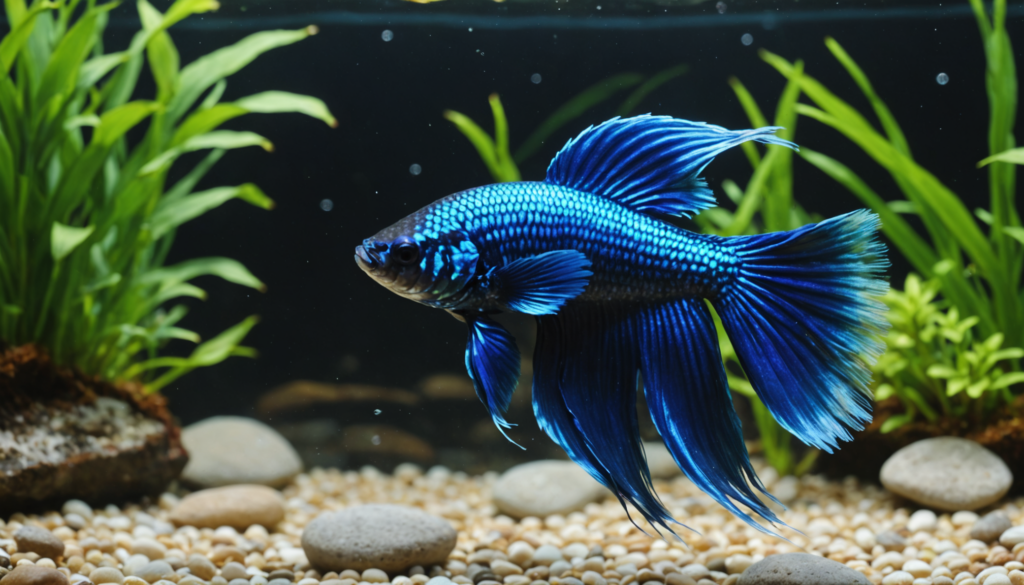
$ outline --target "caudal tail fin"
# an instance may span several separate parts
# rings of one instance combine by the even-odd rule
[[[851,440],[849,429],[860,430],[870,418],[870,367],[884,348],[882,339],[888,327],[884,306],[878,299],[887,292],[885,246],[875,237],[880,224],[878,216],[863,209],[791,231],[723,239],[723,244],[731,248],[742,262],[737,279],[713,303],[752,386],[781,425],[808,444],[831,453],[838,440]]]

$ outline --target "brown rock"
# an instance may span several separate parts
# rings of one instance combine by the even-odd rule
[[[42,557],[58,560],[64,554],[65,546],[63,542],[49,531],[44,528],[34,525],[24,525],[16,531],[13,536],[18,548],[19,553],[35,552]]]
[[[430,400],[473,400],[478,399],[472,381],[467,375],[445,374],[434,374],[420,381],[417,386],[422,394]]]
[[[175,525],[214,528],[225,525],[244,530],[255,523],[270,528],[275,526],[284,518],[284,509],[281,495],[274,489],[258,485],[236,485],[198,491],[183,498],[171,513],[170,518]]]
[[[365,385],[341,384],[327,384],[304,380],[299,380],[276,387],[259,398],[256,409],[265,417],[319,404],[330,403],[365,402],[400,404],[406,406],[416,406],[421,400],[417,394],[405,390]]]
[[[55,569],[34,565],[22,565],[16,567],[9,573],[0,580],[3,585],[69,585],[68,579],[59,571]]]
[[[411,461],[423,463],[429,463],[434,460],[435,452],[429,443],[413,434],[390,425],[352,425],[344,428],[344,435],[342,439],[342,448],[350,455],[393,456],[403,461]]]

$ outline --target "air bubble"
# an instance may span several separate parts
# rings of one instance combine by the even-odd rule
[[[324,199],[320,201],[319,206],[323,211],[331,211],[333,208],[333,201],[330,199]]]
[[[716,3],[715,7],[718,13],[720,14],[724,14],[727,10],[727,6],[725,2],[720,1]]]
[[[945,72],[940,72],[936,77],[936,82],[940,85],[946,85],[949,81],[949,77]]]
[[[418,164],[413,164],[409,167],[409,171],[412,175],[416,176],[420,175],[422,171],[422,167]]]
[[[381,37],[383,41],[387,42],[391,41],[394,37],[394,35],[392,31],[388,29],[386,29],[382,32]]]
[[[752,44],[753,42],[753,38],[751,34],[747,33],[743,35],[742,34],[741,41],[744,46],[748,46]]]
[[[381,439],[379,435],[374,435],[371,439],[371,443],[376,446],[381,444]]]
[[[542,80],[542,78],[540,74],[539,73],[535,73],[531,75],[530,79],[532,83],[536,84],[540,84]]]
[[[374,411],[374,415],[380,415],[382,412],[382,410],[380,409],[375,409]]]

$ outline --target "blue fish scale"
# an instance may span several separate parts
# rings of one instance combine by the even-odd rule
[[[542,182],[520,182],[485,186],[451,195],[424,209],[419,234],[432,239],[453,231],[463,231],[477,247],[486,266],[501,266],[517,259],[553,250],[575,249],[584,253],[592,263],[593,273],[586,290],[575,302],[600,301],[648,301],[669,298],[691,297],[712,298],[727,291],[729,284],[735,280],[740,264],[739,258],[713,237],[692,233],[629,209],[614,201],[588,193]]]

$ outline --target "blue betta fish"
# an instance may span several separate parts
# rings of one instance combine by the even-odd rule
[[[879,297],[887,291],[885,248],[876,240],[879,218],[863,209],[788,232],[729,237],[692,233],[663,221],[664,216],[687,216],[716,203],[700,173],[718,153],[747,141],[797,147],[774,135],[775,127],[739,131],[667,117],[649,115],[609,121],[587,129],[566,145],[549,164],[545,181],[487,185],[446,196],[365,240],[354,252],[357,264],[376,281],[403,297],[453,313],[470,327],[464,359],[478,395],[500,430],[512,426],[503,418],[518,380],[520,357],[513,337],[491,316],[502,311],[536,315],[537,331],[533,379],[533,406],[539,425],[572,459],[626,503],[632,504],[656,529],[676,522],[654,492],[638,430],[636,407],[639,375],[653,420],[677,464],[698,487],[747,523],[773,535],[738,506],[743,505],[772,524],[780,521],[754,490],[768,494],[750,464],[730,395],[710,305],[717,311],[750,383],[781,425],[809,445],[829,452],[870,419],[869,368],[881,351],[886,321]]]

